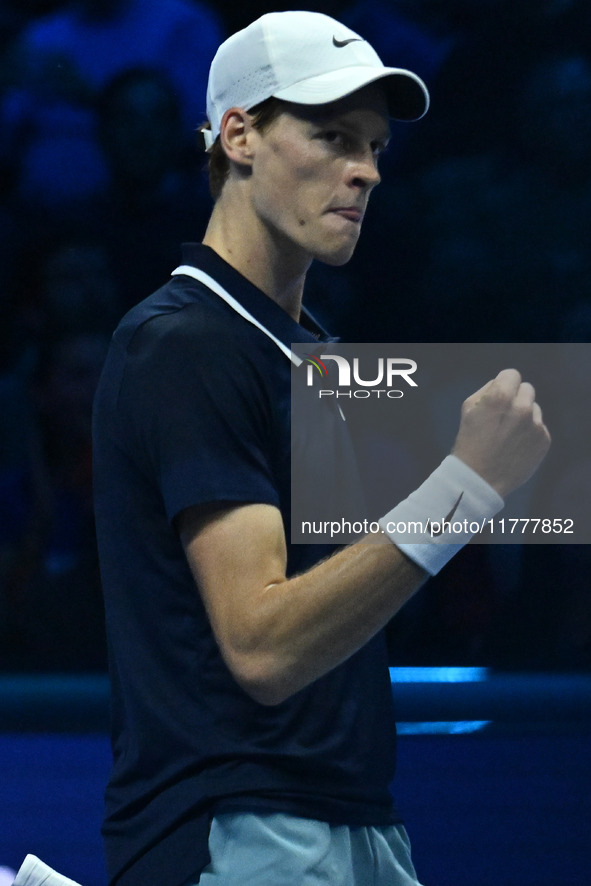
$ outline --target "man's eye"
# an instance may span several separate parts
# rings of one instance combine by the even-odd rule
[[[343,138],[342,134],[336,131],[326,131],[321,134],[321,138],[325,141],[330,144],[340,144],[343,142]]]

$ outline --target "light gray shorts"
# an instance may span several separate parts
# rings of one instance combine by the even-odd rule
[[[348,827],[282,813],[240,811],[223,813],[213,818],[209,841],[211,863],[202,871],[198,886],[322,886],[420,886],[410,856],[410,844],[404,827],[400,825],[381,827]]]

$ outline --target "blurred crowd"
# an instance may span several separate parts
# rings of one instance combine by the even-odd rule
[[[113,328],[127,309],[162,284],[180,260],[179,243],[200,240],[212,205],[194,132],[204,120],[207,71],[218,44],[261,13],[291,6],[194,0],[5,0],[0,6],[0,670],[100,671],[106,667],[101,598],[93,520],[90,425],[93,394]],[[349,265],[338,270],[314,266],[309,279],[308,304],[330,331],[348,341],[435,342],[586,342],[591,332],[591,8],[585,0],[329,0],[305,7],[335,15],[369,39],[387,64],[410,67],[426,79],[432,95],[432,111],[415,127],[397,123],[357,253]],[[478,664],[501,668],[589,668],[591,664],[591,549],[587,545],[497,546],[470,546],[410,604],[390,627],[392,664]],[[591,453],[583,446],[576,480],[585,492]],[[591,414],[585,383],[581,388],[581,415]]]

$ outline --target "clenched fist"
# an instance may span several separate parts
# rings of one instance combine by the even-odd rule
[[[465,400],[458,434],[452,452],[488,482],[503,498],[528,480],[542,461],[550,445],[550,435],[543,421],[541,408],[535,400],[535,391],[532,385],[523,381],[519,372],[513,369],[505,369],[483,387]]]

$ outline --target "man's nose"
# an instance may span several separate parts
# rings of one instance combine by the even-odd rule
[[[352,183],[359,187],[374,187],[381,182],[381,177],[378,168],[376,155],[373,150],[369,149],[368,151],[361,154],[357,157],[352,165],[351,173]]]

